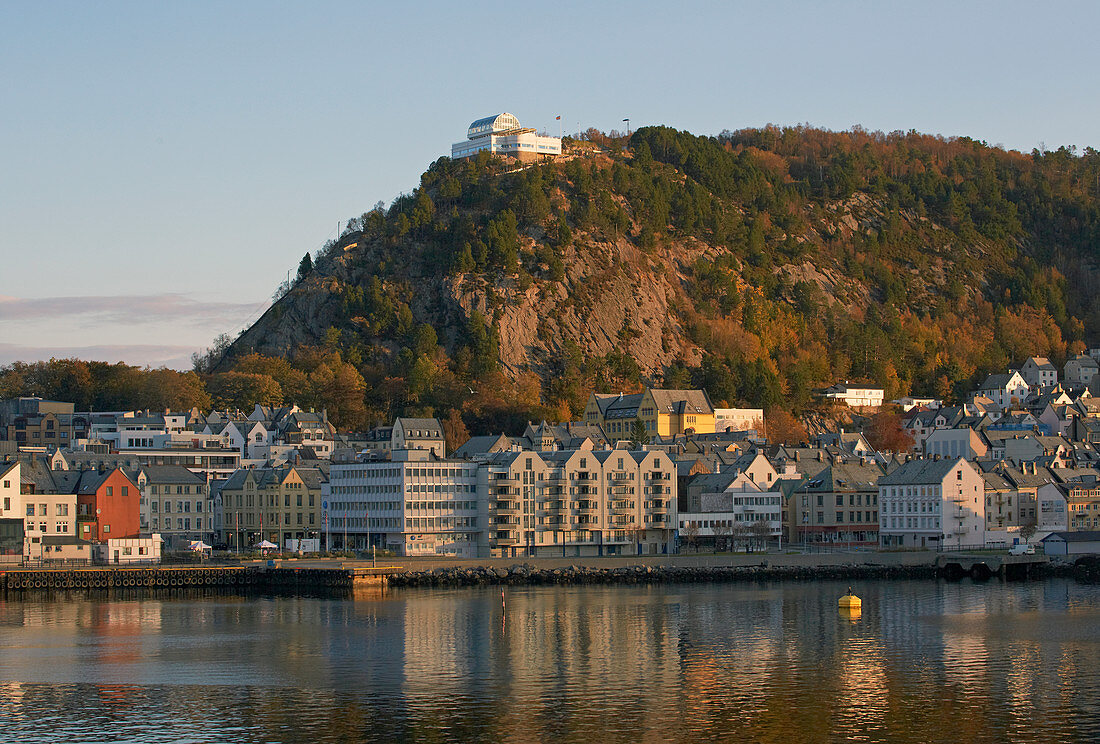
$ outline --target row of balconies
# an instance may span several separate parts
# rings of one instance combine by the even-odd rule
[[[518,527],[503,525],[494,525],[490,537],[490,546],[495,547],[513,546],[521,544],[523,538],[522,531]],[[617,538],[614,534],[605,534],[602,539],[602,543],[632,542],[635,538],[628,533],[628,529],[634,525],[628,523],[615,523],[612,528],[629,534]],[[563,523],[559,526],[561,531],[566,531],[570,529],[569,525]],[[667,529],[667,519],[662,527],[651,527],[655,529]],[[580,530],[592,525],[579,525]]]

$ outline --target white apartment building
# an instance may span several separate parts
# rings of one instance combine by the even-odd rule
[[[894,472],[879,479],[880,544],[884,547],[935,548],[951,549],[966,546],[985,546],[985,483],[983,477],[972,465],[962,458],[918,459],[901,464]]]
[[[437,458],[430,450],[393,450],[391,461],[362,456],[358,462],[333,464],[323,506],[328,546],[362,549],[372,544],[405,555],[450,555],[459,557],[608,555],[665,552],[673,542],[676,504],[674,463],[662,452],[611,450],[581,450],[546,452],[514,451],[493,453],[475,461]]]
[[[544,156],[556,156],[561,154],[561,138],[537,134],[535,129],[521,127],[517,118],[509,113],[501,113],[474,121],[469,127],[467,140],[452,144],[451,158],[456,159],[472,157],[480,152],[486,151],[492,154],[512,156],[525,161],[534,160]]]

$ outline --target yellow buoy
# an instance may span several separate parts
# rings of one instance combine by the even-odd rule
[[[853,594],[850,586],[847,593],[841,597],[838,602],[838,606],[840,610],[851,611],[857,611],[861,610],[861,599]]]

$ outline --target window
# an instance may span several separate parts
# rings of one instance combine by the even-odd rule
[[[122,486],[121,489],[121,494],[122,498],[127,498],[128,496],[128,486]]]
[[[105,524],[104,527],[104,533],[110,533],[111,529],[111,527],[109,524]]]
[[[106,489],[106,496],[108,497],[112,497],[113,495],[113,487],[111,486],[107,486]]]
[[[26,504],[26,516],[32,517],[35,516],[35,508],[33,504]]]

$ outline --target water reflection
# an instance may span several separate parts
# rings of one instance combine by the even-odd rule
[[[509,589],[505,608],[498,590],[396,592],[353,600],[205,597],[189,599],[0,603],[0,719],[10,722],[4,732],[23,742],[114,739],[308,742],[407,739],[507,741],[893,741],[1080,741],[1100,739],[1100,661],[1095,631],[1100,625],[1100,594],[1095,587],[1052,581],[1026,584],[871,583],[853,588],[864,600],[859,618],[840,616],[835,604],[846,585],[811,584]]]

